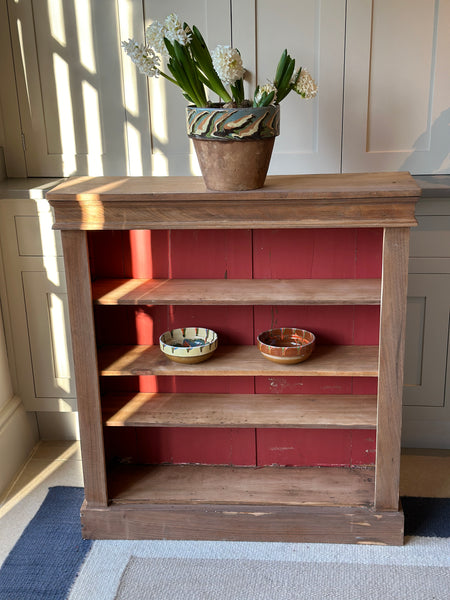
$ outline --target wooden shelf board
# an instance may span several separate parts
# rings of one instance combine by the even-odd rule
[[[190,375],[213,376],[357,376],[376,377],[378,373],[378,346],[318,346],[309,359],[301,363],[293,365],[278,364],[263,357],[256,346],[220,346],[211,358],[199,364],[182,364],[171,361],[160,351],[159,346],[137,345],[139,346],[108,346],[100,349],[98,354],[100,374],[105,376],[138,375]]]
[[[374,468],[313,467],[307,468],[283,467],[247,467],[184,465],[121,465],[110,470],[108,481],[109,499],[115,504],[127,503],[186,504],[252,504],[298,506],[303,505],[326,506],[373,506],[374,490]]]
[[[380,305],[381,283],[380,279],[303,279],[299,280],[263,279],[257,280],[229,279],[103,279],[93,282],[93,298],[95,303],[101,305],[199,305],[203,304],[216,305],[329,305]]]
[[[111,427],[134,427],[147,426],[170,427],[209,427],[326,428],[376,429],[376,396],[265,394],[197,394],[175,393],[171,394],[153,393],[136,393],[124,395],[105,396],[102,400],[104,425]]]

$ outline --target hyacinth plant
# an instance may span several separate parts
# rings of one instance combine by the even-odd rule
[[[171,13],[163,23],[156,21],[146,29],[144,45],[132,39],[122,42],[123,49],[143,74],[149,77],[161,76],[179,87],[188,102],[198,107],[206,107],[212,105],[207,96],[207,89],[217,95],[226,107],[260,107],[280,103],[292,90],[304,98],[313,98],[317,93],[317,86],[308,71],[302,67],[295,69],[295,60],[284,50],[279,61],[273,82],[256,87],[252,100],[245,99],[243,82],[245,71],[239,51],[234,47],[219,45],[211,54],[197,26],[190,27],[185,23],[181,23],[177,15]],[[170,74],[164,72],[161,65],[164,57],[167,61],[167,68]]]

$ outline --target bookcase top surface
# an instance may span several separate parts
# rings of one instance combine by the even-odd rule
[[[95,177],[85,176],[68,178],[45,195],[55,210],[55,229],[62,229],[240,228],[349,227],[398,226],[408,227],[416,224],[414,215],[415,203],[422,192],[408,172],[384,172],[375,173],[269,176],[263,188],[246,191],[211,191],[206,188],[201,177],[170,176],[166,177]]]

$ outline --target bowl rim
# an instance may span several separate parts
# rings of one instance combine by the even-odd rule
[[[210,328],[191,326],[186,327],[180,327],[171,329],[164,332],[159,336],[159,341],[161,350],[164,351],[164,348],[170,348],[172,354],[174,349],[177,350],[182,350],[186,351],[188,347],[181,346],[174,346],[164,341],[163,337],[169,335],[170,335],[173,340],[173,332],[186,330],[193,329],[206,332],[206,337],[208,336],[210,331],[213,334],[212,339],[202,344],[190,347],[189,348],[191,350],[195,348],[207,348],[215,344],[218,339],[218,335],[215,331]],[[185,337],[184,332],[181,336]]]
[[[266,330],[258,334],[257,339],[258,345],[263,346],[274,349],[281,348],[294,348],[306,348],[311,345],[315,343],[316,337],[314,333],[310,331],[303,328],[295,327],[279,327]],[[305,344],[298,345],[294,346],[275,346],[267,343],[260,339],[261,335],[268,334],[271,332],[276,332],[285,330],[289,329],[293,331],[300,331],[309,335],[313,338]]]

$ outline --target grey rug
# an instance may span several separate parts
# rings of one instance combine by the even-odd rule
[[[404,546],[390,546],[245,542],[155,541],[96,541],[93,546],[68,597],[72,600],[318,600],[450,600],[450,538],[410,536],[406,538]]]
[[[299,564],[291,562],[274,562],[261,560],[211,559],[146,559],[132,556],[123,574],[115,600],[173,599],[194,600],[296,600],[300,599],[317,600],[331,599],[362,600],[384,599],[407,600],[422,598],[427,600],[450,598],[450,569],[443,567],[431,567],[391,565],[365,565],[305,562]]]

